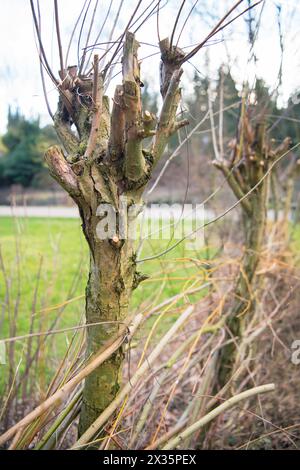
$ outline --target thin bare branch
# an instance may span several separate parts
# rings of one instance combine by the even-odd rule
[[[56,31],[58,47],[60,62],[61,76],[62,80],[64,79],[65,75],[65,70],[63,57],[63,53],[61,39],[60,29],[59,20],[58,5],[57,0],[54,0],[54,4],[55,20]]]
[[[170,252],[185,240],[193,235],[207,226],[212,224],[220,220],[234,209],[253,193],[260,185],[269,175],[276,164],[281,160],[288,154],[300,146],[300,142],[299,142],[281,155],[274,161],[272,163],[267,170],[263,175],[259,181],[246,193],[237,201],[219,215],[203,224],[199,227],[186,235],[179,240],[170,247],[162,252],[152,256],[137,260],[137,263],[145,262],[146,261],[155,259],[164,255]]]
[[[80,66],[79,69],[79,75],[81,75],[81,73],[84,67],[86,55],[87,51],[86,48],[88,44],[93,26],[96,13],[98,5],[98,1],[100,0],[96,0],[91,20],[89,27],[87,36],[86,41],[86,43],[81,60]]]
[[[54,120],[54,116],[52,111],[50,105],[48,98],[45,81],[44,70],[43,66],[44,68],[40,46],[38,48],[40,63],[40,73],[42,85],[43,93],[47,109],[49,114],[52,119],[53,120]],[[38,17],[39,33],[41,37],[41,20],[40,7],[39,0],[37,2]]]
[[[94,49],[97,44],[99,39],[106,24],[112,7],[113,1],[114,0],[110,0],[109,6],[105,17],[98,34],[95,40],[95,44],[92,47],[84,69],[84,73],[86,73],[87,68],[89,63],[90,63],[91,57],[93,53]],[[123,2],[121,0],[121,6]],[[101,70],[101,66],[100,64],[100,68]]]
[[[177,39],[176,46],[177,47],[179,43],[181,36],[189,18],[196,6],[199,0],[196,0],[192,6],[183,24]]]
[[[119,332],[106,343],[99,351],[80,372],[66,383],[40,405],[22,419],[8,430],[4,434],[0,436],[0,445],[1,445],[11,438],[18,432],[20,428],[23,428],[40,416],[56,403],[62,399],[68,394],[83,380],[94,370],[113,354],[117,350],[118,350],[126,338],[131,337],[143,320],[143,316],[140,314],[133,319],[129,319],[128,324],[120,328]]]
[[[197,431],[228,409],[232,407],[236,404],[243,400],[259,394],[264,393],[270,392],[275,390],[275,386],[272,382],[271,384],[261,385],[245,391],[239,394],[234,396],[227,400],[203,417],[181,432],[174,438],[169,441],[163,448],[165,450],[172,449],[176,449],[179,444],[192,434]]]
[[[89,0],[89,2],[88,4],[81,24],[79,36],[77,44],[77,60],[78,66],[80,63],[80,55],[79,50],[80,52],[80,47],[81,39],[84,27],[84,26],[89,9],[91,4],[91,0]]]
[[[130,390],[137,384],[139,380],[151,366],[155,359],[159,356],[174,334],[187,320],[190,317],[194,310],[194,306],[189,306],[180,316],[160,341],[148,357],[137,370],[134,375],[130,380],[123,388],[116,397],[97,419],[84,433],[76,443],[72,447],[72,449],[76,449],[87,443],[103,425],[125,398]]]
[[[33,0],[30,0],[31,9],[34,22],[35,29],[37,36],[39,44],[40,50],[42,56],[48,73],[52,80],[55,84],[57,86],[59,82],[58,81],[54,75],[48,62],[43,45],[39,29],[39,26],[36,14],[34,5]]]
[[[66,54],[65,61],[66,67],[68,64],[68,59],[70,50],[72,43],[73,38],[75,33],[81,17],[86,5],[87,1],[88,0],[85,0],[82,8],[76,21],[70,37]]]
[[[195,55],[207,42],[210,39],[215,35],[217,34],[225,28],[230,24],[250,10],[260,4],[263,0],[260,0],[240,13],[231,20],[224,24],[223,25],[224,22],[237,7],[241,4],[243,0],[239,0],[224,16],[217,24],[204,40],[195,48],[188,54],[184,57],[181,62],[182,64],[187,61]]]
[[[181,13],[183,8],[186,1],[187,0],[183,0],[178,10],[178,11],[174,24],[170,39],[170,49],[172,49],[173,42],[176,29]]]
[[[117,55],[122,45],[123,40],[126,35],[137,12],[140,7],[143,0],[139,0],[127,24],[121,36],[119,37],[118,42],[116,49],[112,55],[112,56],[105,68],[105,71],[107,71]]]

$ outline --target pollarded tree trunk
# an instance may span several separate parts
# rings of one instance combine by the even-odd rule
[[[88,324],[95,323],[102,321],[103,325],[87,328],[88,344],[87,355],[92,356],[110,337],[116,333],[121,322],[126,318],[135,276],[135,264],[133,247],[127,241],[121,246],[114,246],[106,240],[96,244],[95,250],[91,256],[89,278],[86,290],[86,320]],[[120,349],[108,360],[90,375],[86,379],[84,391],[79,433],[83,432],[109,404],[118,392],[123,354]]]
[[[255,310],[255,299],[254,294],[256,287],[256,272],[262,252],[264,239],[266,219],[267,185],[267,179],[261,183],[261,185],[251,196],[251,214],[242,213],[245,245],[241,268],[234,292],[235,296],[231,312],[226,323],[231,337],[235,338],[238,344],[242,337],[246,323],[252,320]],[[218,377],[218,386],[222,389],[230,378],[235,368],[238,349],[235,343],[230,343],[221,350]]]
[[[143,275],[137,272],[134,245],[135,221],[141,206],[141,197],[154,167],[161,156],[171,135],[188,122],[176,120],[176,113],[181,94],[179,87],[184,55],[180,49],[169,44],[168,40],[161,41],[161,90],[163,105],[158,119],[141,106],[140,73],[137,56],[138,44],[132,33],[127,33],[123,49],[122,72],[124,82],[116,87],[112,110],[109,110],[108,98],[103,95],[103,83],[105,72],[99,72],[99,57],[95,54],[93,73],[87,76],[78,75],[76,66],[60,71],[61,82],[57,85],[60,95],[58,107],[54,120],[55,128],[67,155],[57,146],[49,148],[45,157],[51,174],[71,196],[78,206],[82,222],[82,228],[90,249],[90,270],[86,293],[86,324],[98,324],[87,328],[87,357],[91,356],[116,332],[127,315],[132,291],[143,279]],[[109,404],[118,392],[124,352],[120,349],[86,379],[83,394],[83,403],[80,417],[79,434],[83,433]],[[143,139],[152,136],[152,143],[146,151],[143,147]],[[75,125],[76,133],[72,129]]]
[[[247,112],[243,107],[242,115],[239,124],[238,138],[232,144],[233,150],[230,160],[214,161],[215,165],[222,171],[236,197],[240,200],[244,238],[244,253],[241,267],[235,290],[235,299],[232,304],[230,313],[227,318],[226,325],[229,331],[228,339],[235,338],[235,343],[231,342],[221,350],[219,359],[217,383],[218,388],[224,387],[234,371],[238,355],[238,349],[246,324],[252,320],[255,312],[255,298],[254,294],[256,285],[256,272],[262,252],[265,234],[269,179],[265,177],[271,161],[282,152],[289,148],[290,140],[286,139],[283,144],[275,149],[271,148],[265,137],[265,127],[263,122],[258,122],[253,131]],[[248,192],[249,196],[245,197]]]

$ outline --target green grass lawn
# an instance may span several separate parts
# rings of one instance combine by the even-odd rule
[[[55,329],[77,326],[82,321],[84,313],[84,294],[88,271],[89,258],[87,245],[82,233],[79,219],[23,218],[0,217],[0,338],[28,334],[33,318],[33,332],[46,332],[57,319]],[[197,251],[190,249],[191,241],[182,243],[169,253],[156,259],[139,264],[138,269],[150,276],[133,293],[131,309],[144,311],[191,286],[196,280],[197,286],[201,285],[205,271],[200,261],[207,261],[207,251],[205,247]],[[41,360],[41,369],[47,382],[54,372],[59,361],[63,356],[74,332],[64,332],[47,338],[43,353],[46,360]],[[145,240],[140,257],[147,257],[160,252],[169,246],[168,240]],[[16,343],[15,367],[20,361],[20,372],[24,367],[28,340],[21,340]],[[175,310],[170,309],[159,324],[153,337],[155,342],[155,335],[161,335],[170,325],[178,314]],[[300,224],[292,229],[291,245],[296,254],[300,249]],[[0,393],[7,379],[8,367],[0,364]],[[140,334],[145,337],[156,317],[145,324]],[[189,297],[190,302],[198,300],[207,290]],[[16,331],[10,329],[16,317]],[[181,305],[181,300],[175,306]]]
[[[84,311],[84,294],[88,270],[88,250],[81,228],[79,219],[23,218],[0,217],[0,247],[1,253],[0,274],[0,318],[1,324],[0,334],[2,338],[11,336],[12,332],[9,327],[9,320],[15,316],[17,329],[12,335],[24,335],[29,332],[32,317],[34,320],[34,331],[46,331],[59,315],[56,329],[79,325]],[[187,257],[206,260],[206,249],[195,251],[189,249],[191,242],[187,241],[181,244],[165,256],[140,264],[138,269],[151,277],[134,290],[131,308],[142,309],[153,301],[157,304],[166,298],[173,296],[192,284],[197,276],[200,280],[204,272],[197,262],[182,259]],[[58,359],[65,352],[71,333],[62,333],[46,341],[51,347],[51,352]],[[163,251],[168,245],[168,240],[150,240],[145,242],[140,257],[145,257]],[[156,333],[161,334],[161,329],[165,330],[174,319],[174,313],[166,316]],[[18,341],[17,349],[21,355],[26,353],[27,341]],[[50,309],[70,299],[74,299],[62,309]],[[0,383],[4,381],[3,366],[0,366]]]

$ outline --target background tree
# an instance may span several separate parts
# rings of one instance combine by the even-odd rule
[[[232,76],[230,68],[223,64],[219,69],[216,90],[217,95],[215,109],[220,111],[220,114],[222,114],[223,129],[222,130],[224,137],[224,142],[225,146],[231,136],[235,133],[237,128],[238,118],[238,113],[234,107],[240,100],[235,81]]]
[[[52,126],[40,127],[39,119],[28,120],[21,114],[19,110],[13,111],[9,108],[7,130],[1,139],[4,146],[4,153],[1,158],[0,163],[0,181],[1,185],[20,184],[27,188],[32,184],[34,179],[38,180],[39,175],[45,174],[46,172],[42,157],[46,149],[51,143],[55,143],[57,140]]]
[[[229,338],[236,338],[236,342],[231,342],[220,351],[220,360],[218,374],[218,387],[224,387],[233,372],[236,361],[239,342],[243,335],[245,324],[251,320],[255,312],[255,298],[253,294],[255,287],[257,267],[261,257],[265,235],[269,180],[268,175],[271,163],[289,149],[292,140],[287,136],[280,145],[274,146],[274,142],[268,138],[264,121],[260,108],[255,116],[255,106],[247,106],[245,97],[242,103],[240,120],[238,126],[237,137],[230,142],[231,151],[228,157],[214,161],[215,166],[221,170],[234,194],[239,201],[242,213],[242,219],[245,248],[239,275],[234,293],[236,298],[230,308],[230,313],[226,321],[229,332]]]

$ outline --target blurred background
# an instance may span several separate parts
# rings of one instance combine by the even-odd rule
[[[247,104],[251,126],[260,114],[266,121],[266,138],[272,148],[279,148],[277,155],[286,154],[273,169],[268,182],[266,230],[254,292],[257,318],[248,328],[246,337],[258,339],[254,349],[255,361],[242,361],[247,371],[237,383],[237,389],[275,381],[277,390],[265,400],[222,416],[206,437],[203,446],[211,448],[295,448],[299,443],[299,369],[291,361],[291,343],[300,337],[299,305],[300,199],[299,153],[300,127],[300,9],[298,0],[265,0],[258,3],[245,0],[232,17],[236,17],[184,65],[179,113],[190,124],[172,136],[165,153],[155,170],[144,194],[145,203],[205,203],[205,218],[216,216],[215,223],[205,228],[204,247],[191,246],[187,239],[168,252],[172,240],[138,240],[143,272],[149,277],[133,293],[130,312],[145,314],[145,323],[126,351],[123,383],[128,381],[147,353],[158,344],[187,307],[195,307],[193,315],[174,335],[128,398],[115,421],[109,421],[103,447],[108,446],[113,435],[119,448],[143,448],[179,422],[190,423],[204,415],[211,405],[214,358],[226,337],[221,320],[229,314],[239,295],[236,291],[247,239],[240,217],[242,211],[226,179],[213,163],[216,158],[231,162],[234,147],[238,141],[243,104]],[[0,431],[6,430],[77,374],[85,364],[84,329],[85,289],[89,266],[88,248],[81,229],[78,211],[71,199],[50,176],[44,161],[45,149],[59,143],[53,127],[58,97],[56,88],[41,65],[29,0],[1,0],[0,23],[0,258],[0,331],[2,339],[7,340],[5,364],[0,364]],[[178,12],[182,5],[174,42],[187,53],[202,41],[234,3],[228,0],[160,0],[143,0],[132,29],[140,43],[140,54],[143,107],[156,115],[160,108],[158,39],[171,35]],[[59,5],[61,40],[67,65],[79,64],[84,55],[87,72],[95,51],[107,61],[111,58],[111,49],[126,26],[137,0],[60,0]],[[81,394],[79,386],[71,395],[24,428],[14,443],[16,448],[68,448],[75,441]],[[53,0],[35,1],[43,43],[51,70],[58,77],[59,64]],[[121,52],[113,60],[105,87],[111,106],[114,90],[121,78]],[[196,448],[201,437],[199,432],[184,443]],[[289,149],[280,151],[280,145],[289,137]],[[153,399],[150,408],[146,406],[150,395]],[[240,16],[251,4],[256,6]]]
[[[299,33],[300,13],[295,0],[278,1],[268,0],[227,26],[184,66],[181,112],[190,120],[190,126],[173,138],[165,155],[153,176],[154,181],[170,156],[176,151],[154,189],[144,198],[148,201],[200,201],[206,198],[219,180],[210,164],[218,151],[214,139],[222,130],[223,152],[229,152],[228,144],[233,139],[239,114],[243,86],[247,86],[251,93],[252,103],[265,107],[269,135],[277,141],[288,135],[295,141],[299,136],[300,95],[298,79],[300,71],[299,49],[300,45]],[[10,205],[13,199],[17,204],[38,205],[68,205],[73,204],[48,174],[43,159],[45,149],[57,141],[45,103],[36,41],[29,2],[20,0],[2,1],[0,27],[4,39],[0,46],[1,67],[0,78],[0,205]],[[92,18],[94,6],[79,0],[60,2],[60,19],[62,43],[69,57],[68,62],[76,64],[88,45],[87,53],[108,51],[109,41],[100,43],[97,36],[107,14],[108,19],[100,36],[112,41],[126,25],[134,2],[128,0],[121,2],[105,2],[98,9],[91,31],[87,28],[73,29],[79,15],[88,25]],[[156,14],[152,10],[153,5],[148,2],[135,25],[140,43],[141,74],[143,82],[143,102],[149,110],[156,113],[160,105]],[[205,36],[230,6],[230,2],[206,1],[187,2],[184,6],[178,29],[178,45],[186,51]],[[40,4],[41,32],[51,69],[56,73],[59,68],[56,46],[53,2],[46,0]],[[159,33],[161,38],[170,34],[169,18],[175,18],[180,2],[166,0],[161,6],[159,21]],[[44,72],[45,92],[51,113],[55,112],[58,95],[48,76]],[[111,97],[120,74],[120,59],[117,58],[105,92]],[[226,187],[218,202],[230,201],[230,192]],[[176,149],[196,125],[190,139]],[[117,26],[112,23],[120,6]],[[91,63],[91,55],[87,59],[87,64]]]

